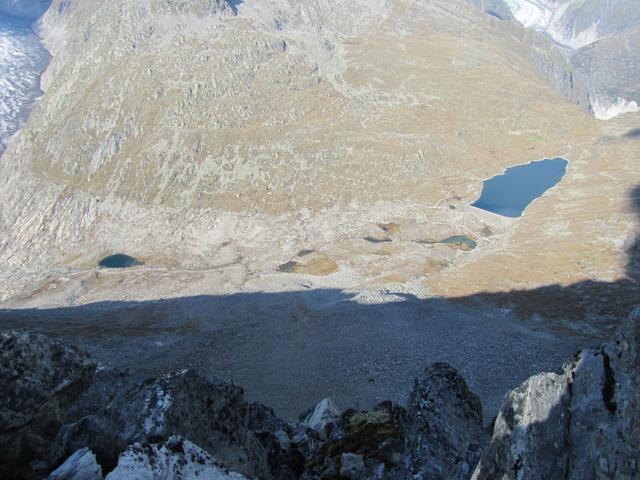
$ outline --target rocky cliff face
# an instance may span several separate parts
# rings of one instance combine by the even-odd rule
[[[632,112],[640,110],[640,48],[640,22],[626,29],[622,32],[603,39],[577,50],[570,58],[571,65],[586,79],[594,100],[596,113],[600,118],[607,119],[621,113]]]
[[[579,106],[589,113],[593,113],[593,108],[591,95],[583,73],[570,64],[561,51],[557,49],[551,40],[538,32],[533,30],[522,31],[517,29],[518,34],[533,47],[529,55],[530,60],[535,64],[538,71],[547,79],[549,83],[569,101]]]
[[[0,449],[2,457],[0,464],[0,474],[3,478],[18,477],[23,475],[32,476],[39,468],[37,460],[46,457],[46,451],[62,424],[67,411],[72,403],[91,382],[95,371],[95,364],[81,351],[56,340],[51,340],[43,335],[32,333],[15,334],[3,333],[0,338]]]
[[[638,111],[640,70],[637,56],[638,30],[640,23],[640,12],[636,0],[620,0],[614,2],[603,0],[500,0],[498,6],[480,2],[472,2],[488,11],[501,11],[501,6],[509,10],[510,15],[497,15],[501,18],[513,18],[527,28],[542,32],[558,45],[568,61],[567,71],[571,72],[570,80],[579,82],[582,88],[587,87],[594,114],[601,119],[610,119],[619,114]],[[567,85],[558,81],[557,72],[549,75],[553,84],[569,98],[575,101],[575,97],[567,94]]]
[[[491,478],[535,479],[556,478],[579,479],[602,478],[633,479],[640,475],[639,453],[640,437],[639,422],[640,414],[640,310],[636,310],[618,337],[600,348],[582,351],[558,373],[546,373],[535,376],[508,394],[496,421],[491,442],[474,474],[474,479]]]
[[[266,406],[244,402],[240,387],[207,380],[191,369],[139,382],[131,373],[97,369],[80,351],[37,334],[22,332],[4,332],[0,378],[3,402],[0,406],[0,466],[4,478],[33,478],[51,472],[50,479],[125,478],[187,478],[194,474],[216,479],[268,478],[281,479],[400,479],[409,478],[454,479],[637,478],[640,473],[638,458],[640,451],[638,380],[640,376],[640,310],[635,311],[617,338],[598,349],[582,351],[558,373],[539,374],[507,394],[491,433],[484,428],[480,403],[456,371],[446,364],[432,364],[416,381],[406,408],[385,401],[370,411],[347,410],[340,413],[330,400],[323,400],[293,423],[283,422]]]

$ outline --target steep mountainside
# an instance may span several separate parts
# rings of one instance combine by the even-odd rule
[[[544,31],[560,45],[573,49],[578,49],[596,41],[622,32],[640,23],[640,13],[636,0],[504,0],[505,4],[509,7],[514,17],[526,27],[533,27]]]
[[[600,105],[595,99],[594,110],[597,116],[604,119],[612,118],[614,115],[628,111],[636,111],[640,102],[640,23],[621,33],[598,41],[582,48],[573,54],[570,61],[574,69],[582,74],[587,79],[590,90],[596,94],[596,98],[604,99],[604,104]]]
[[[640,69],[637,56],[639,42],[640,8],[635,0],[501,0],[510,11],[514,18],[524,26],[546,33],[564,52],[570,59],[570,64],[587,84],[596,116],[602,119],[609,119],[622,113],[639,111],[638,101],[640,97]],[[491,8],[501,12],[500,6]]]
[[[83,344],[99,362],[156,378],[194,365],[204,374],[247,386],[248,399],[264,399],[289,418],[330,392],[337,402],[367,408],[387,398],[406,404],[406,384],[431,362],[447,362],[460,370],[490,416],[497,412],[504,393],[536,372],[553,370],[575,349],[600,343],[629,311],[639,293],[640,243],[635,238],[639,211],[640,115],[633,113],[602,122],[591,116],[589,90],[548,35],[500,15],[492,15],[467,0],[244,0],[55,0],[37,26],[54,58],[43,78],[43,97],[0,159],[0,329],[32,327]],[[487,179],[516,164],[558,156],[568,159],[566,174],[559,183],[529,205],[521,218],[506,218],[472,206]],[[162,457],[180,442],[165,438],[146,453]],[[108,268],[113,254],[127,262],[128,268]],[[184,448],[200,454],[198,440]],[[86,450],[75,459],[92,460]],[[129,451],[128,464],[141,452]],[[138,395],[133,411],[145,401]]]
[[[43,80],[47,92],[25,127],[3,156],[0,255],[12,268],[3,270],[5,299],[23,291],[22,281],[39,287],[68,274],[85,276],[105,254],[123,250],[158,268],[205,272],[228,264],[240,269],[232,283],[243,285],[256,272],[273,271],[303,248],[317,250],[307,271],[349,271],[346,284],[359,284],[358,278],[384,277],[373,263],[360,260],[358,239],[379,233],[378,223],[404,224],[399,244],[389,247],[389,262],[382,270],[403,270],[406,280],[430,276],[483,256],[503,241],[488,241],[481,254],[463,257],[446,249],[425,265],[415,240],[457,233],[462,228],[479,236],[487,222],[494,233],[511,233],[499,219],[483,218],[466,206],[479,193],[482,178],[499,172],[504,166],[562,153],[591,169],[596,154],[606,170],[634,145],[624,142],[594,148],[601,134],[593,121],[554,92],[538,71],[545,70],[571,93],[578,83],[554,58],[561,57],[540,34],[484,14],[463,0],[422,2],[408,0],[336,3],[253,0],[237,4],[202,2],[119,1],[107,2],[55,1],[42,21],[42,31],[54,58]],[[579,163],[574,163],[566,184],[583,177]],[[616,166],[622,179],[616,191],[630,187],[630,177]],[[609,256],[604,270],[611,278],[617,268]],[[64,298],[78,298],[74,280]],[[610,180],[589,179],[602,190]],[[592,231],[590,238],[611,240]],[[615,227],[628,232],[628,222]],[[587,266],[588,272],[604,269]]]

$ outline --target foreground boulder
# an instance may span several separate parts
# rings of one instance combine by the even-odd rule
[[[424,374],[416,380],[415,385],[410,397],[408,409],[409,417],[412,418],[410,444],[412,462],[411,473],[417,478],[442,479],[468,479],[472,473],[489,438],[483,424],[481,403],[479,398],[471,392],[458,372],[446,363],[436,363],[425,370]]]
[[[309,463],[308,478],[392,479],[411,478],[440,479],[468,479],[489,439],[489,434],[483,428],[480,400],[468,388],[461,376],[449,364],[437,363],[427,368],[416,380],[406,409],[390,402],[383,402],[370,411],[347,410],[337,418],[334,413],[333,404],[325,399],[305,416],[305,423],[316,426],[321,438],[326,438]],[[324,422],[310,420],[324,418]]]
[[[318,432],[322,436],[324,436],[328,426],[335,423],[339,417],[340,413],[336,406],[330,398],[326,398],[317,403],[316,406],[300,416],[300,420],[302,424]]]
[[[79,450],[72,455],[59,467],[53,472],[49,476],[47,480],[103,480],[102,470],[100,466],[97,462],[94,453],[85,447]]]
[[[73,451],[84,446],[90,447],[108,472],[116,466],[119,454],[132,444],[160,444],[176,434],[188,439],[234,470],[251,477],[268,478],[290,478],[288,452],[281,448],[276,432],[283,432],[289,427],[266,407],[245,402],[242,388],[227,383],[210,381],[193,370],[187,369],[182,371],[138,382],[126,373],[110,371],[101,372],[91,388],[86,391],[71,411],[74,415],[60,431],[51,448],[51,457],[60,461]],[[110,384],[118,387],[110,390]]]
[[[624,479],[640,478],[640,309],[636,309],[618,337],[600,348],[583,350],[574,360],[566,364],[560,374],[546,373],[532,377],[520,386],[508,393],[496,421],[492,440],[474,473],[473,479],[535,479],[562,478],[580,480],[607,478]]]
[[[208,480],[246,480],[246,477],[235,472],[231,472],[205,451],[187,440],[174,435],[162,444],[142,445],[137,443],[131,446],[121,455],[116,469],[107,475],[106,480],[150,480],[154,479],[175,480],[200,478]]]
[[[46,468],[45,458],[48,447],[56,434],[70,405],[91,383],[95,370],[95,363],[89,360],[87,354],[76,348],[34,332],[13,331],[0,334],[0,478],[32,478],[39,474],[40,469]]]

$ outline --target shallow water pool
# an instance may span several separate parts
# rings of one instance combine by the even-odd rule
[[[106,257],[101,260],[98,265],[104,268],[127,268],[144,264],[135,258],[125,254],[115,254]]]

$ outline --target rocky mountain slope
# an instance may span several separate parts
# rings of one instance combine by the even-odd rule
[[[250,0],[240,2],[125,0],[87,2],[55,0],[39,26],[53,59],[42,81],[46,93],[0,160],[0,328],[33,327],[81,344],[98,360],[156,379],[194,364],[203,376],[242,383],[250,400],[264,399],[288,419],[325,394],[364,410],[386,398],[405,405],[408,380],[419,374],[419,366],[445,360],[460,370],[491,416],[497,411],[503,393],[537,371],[553,369],[570,351],[599,342],[615,328],[637,294],[636,246],[640,116],[631,113],[603,123],[589,115],[588,91],[548,36],[459,0],[318,1]],[[515,164],[555,155],[568,158],[570,168],[560,184],[530,205],[522,218],[510,220],[471,207],[486,179]],[[130,450],[125,463],[133,468],[159,456],[166,467],[182,463],[179,445],[218,472],[221,452],[209,453],[208,438],[173,439],[162,437]],[[125,253],[139,260],[127,269],[100,268],[100,260],[113,253]],[[110,467],[145,427],[131,424],[111,458]],[[73,462],[92,471],[91,452],[81,451]],[[246,427],[242,441],[260,442],[262,430]],[[133,387],[132,404],[144,408],[143,387]],[[346,462],[359,470],[360,460],[347,455]],[[263,456],[251,466],[265,469]],[[241,413],[236,420],[255,425]]]
[[[584,47],[575,52],[570,59],[571,65],[586,78],[590,89],[606,101],[601,106],[596,99],[594,107],[596,114],[601,118],[608,119],[618,114],[630,111],[636,111],[640,102],[640,54],[637,46],[640,45],[640,21],[636,25],[616,34]],[[607,103],[606,99],[614,99],[614,101]]]
[[[4,332],[0,338],[0,473],[5,478],[40,478],[52,472],[48,479],[85,479],[163,478],[268,479],[402,479],[409,478],[454,479],[638,478],[639,433],[637,420],[640,416],[638,392],[640,375],[640,310],[635,310],[616,338],[597,349],[582,351],[559,372],[536,375],[506,395],[500,413],[488,430],[484,427],[480,402],[457,372],[445,363],[432,364],[416,380],[405,408],[387,401],[368,411],[350,409],[340,412],[328,398],[301,415],[298,422],[283,422],[267,406],[246,403],[241,387],[206,379],[192,369],[141,381],[126,372],[99,368],[81,350],[33,332]]]
[[[514,18],[527,27],[531,27],[544,31],[556,42],[565,47],[576,50],[604,38],[611,37],[640,24],[640,13],[634,0],[504,0],[505,5],[509,7]]]
[[[635,117],[604,127],[558,97],[540,72],[544,72],[564,94],[588,109],[587,93],[543,35],[485,14],[465,1],[338,2],[329,9],[320,2],[248,1],[238,4],[195,2],[53,2],[40,27],[54,58],[44,77],[45,96],[0,161],[2,185],[0,257],[4,263],[1,299],[23,305],[31,295],[45,303],[84,303],[97,296],[122,297],[94,274],[99,259],[113,252],[127,253],[147,262],[124,291],[135,292],[137,282],[152,282],[134,294],[135,298],[194,294],[231,284],[234,292],[292,260],[299,262],[298,273],[338,275],[330,286],[397,283],[398,277],[382,272],[403,271],[400,282],[423,296],[426,282],[449,288],[435,277],[496,252],[521,248],[510,240],[515,229],[496,218],[482,215],[468,206],[481,190],[481,180],[511,164],[551,155],[566,155],[573,162],[563,190],[576,202],[556,202],[551,195],[536,203],[540,212],[569,208],[573,211],[551,216],[560,223],[540,231],[534,211],[517,224],[531,239],[535,250],[568,227],[566,236],[595,239],[599,254],[587,256],[561,246],[558,259],[570,282],[597,274],[610,280],[620,274],[625,257],[617,239],[630,235],[634,215],[626,213],[626,191],[633,187],[634,142],[600,142],[608,135],[622,137],[638,123]],[[483,239],[479,251],[465,256],[449,249],[426,254],[418,242],[462,233]],[[580,213],[608,188],[607,201],[597,202],[614,224],[595,223]],[[162,279],[149,270],[191,273],[181,293],[173,285],[151,285]],[[378,225],[397,224],[393,245],[361,245],[361,239],[385,235]],[[553,275],[550,266],[536,265],[541,278],[504,278],[504,286],[522,281],[536,287]],[[293,277],[268,281],[286,289]],[[367,261],[381,249],[385,263]],[[312,250],[314,254],[296,261],[296,252]],[[221,272],[225,281],[210,280]],[[495,289],[503,276],[493,276]]]
[[[607,120],[619,114],[640,110],[640,69],[637,56],[637,46],[640,42],[640,10],[635,0],[500,0],[500,2],[474,2],[490,12],[495,11],[500,18],[514,18],[524,26],[543,32],[559,45],[569,59],[571,67],[587,85],[596,117]],[[503,14],[506,8],[511,15]]]

